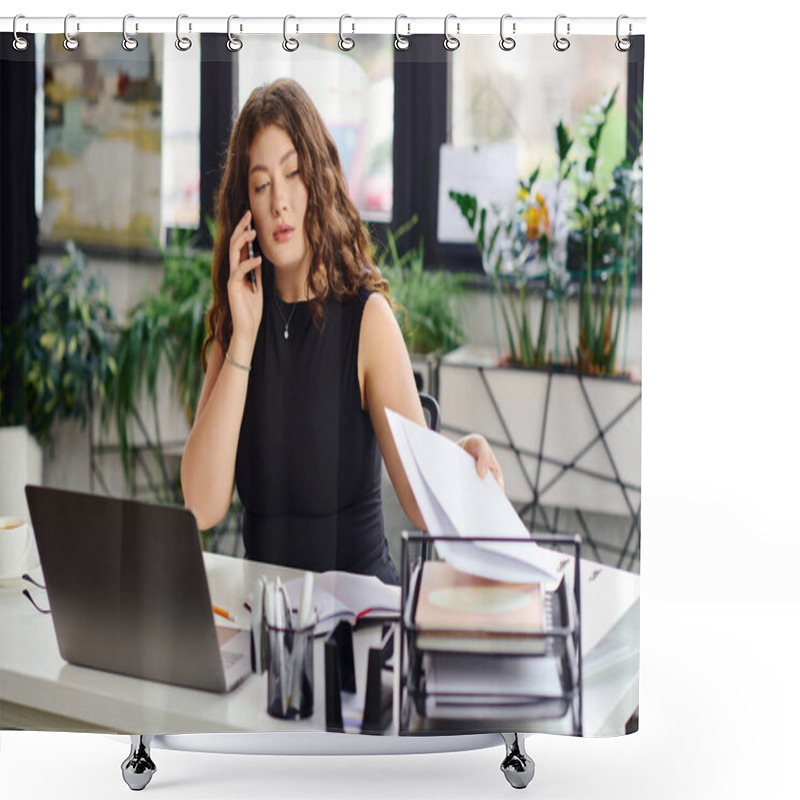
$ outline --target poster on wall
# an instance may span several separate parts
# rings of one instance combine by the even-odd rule
[[[79,60],[63,49],[57,37],[48,37],[44,65],[44,193],[40,228],[43,239],[55,242],[71,239],[83,246],[123,249],[152,248],[160,226],[161,190],[162,62],[154,57],[154,42],[161,43],[161,36],[140,35],[138,48],[130,54],[120,48],[118,35],[98,34],[83,38]]]

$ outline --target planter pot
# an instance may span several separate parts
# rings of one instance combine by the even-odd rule
[[[535,512],[543,506],[629,518],[628,526],[638,531],[641,487],[641,382],[622,378],[589,376],[553,370],[533,370],[498,365],[495,352],[462,348],[443,358],[439,370],[442,429],[455,435],[471,432],[482,433],[492,444],[504,473],[508,496],[530,514],[530,526],[541,523]]]
[[[0,515],[29,517],[24,488],[27,483],[42,484],[42,449],[24,426],[0,427]]]

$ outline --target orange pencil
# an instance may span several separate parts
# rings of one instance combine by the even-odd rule
[[[214,612],[220,616],[227,619],[231,621],[235,621],[235,617],[225,610],[215,605],[212,606]]]

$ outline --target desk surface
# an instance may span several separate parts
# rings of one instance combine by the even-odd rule
[[[315,711],[311,718],[297,723],[277,720],[267,715],[266,676],[252,676],[230,694],[218,694],[163,684],[66,664],[60,656],[51,617],[38,613],[22,594],[24,583],[3,584],[0,596],[0,727],[24,727],[32,729],[81,730],[94,729],[125,733],[177,733],[324,730],[324,664],[321,638],[315,642]],[[638,704],[639,642],[638,612],[639,576],[583,560],[581,573],[582,593],[584,665],[584,732],[586,736],[618,735]],[[212,602],[235,613],[239,628],[250,624],[243,602],[258,575],[265,574],[290,579],[301,572],[214,554],[204,555]],[[366,675],[366,652],[379,638],[381,626],[369,626],[359,630],[354,639],[358,685],[363,688]],[[31,589],[35,597],[46,595],[42,590]],[[32,574],[41,580],[41,569]]]

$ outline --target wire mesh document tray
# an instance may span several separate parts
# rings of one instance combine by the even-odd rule
[[[504,731],[509,729],[582,735],[582,691],[580,615],[580,536],[561,535],[533,536],[528,540],[487,537],[441,537],[403,532],[400,670],[400,734]],[[543,546],[563,553],[556,581],[545,583],[507,583],[475,577],[453,569],[440,555],[436,545],[468,546],[480,543],[510,542]]]

